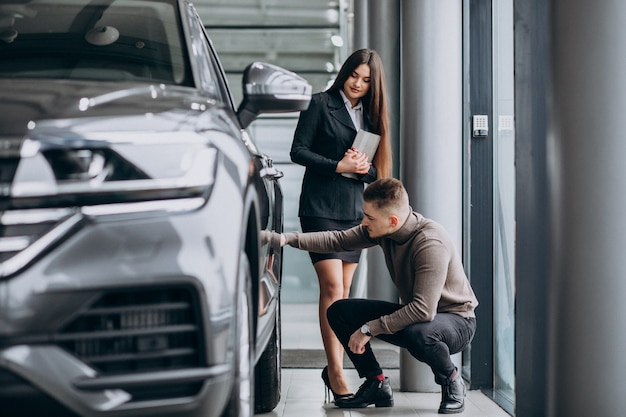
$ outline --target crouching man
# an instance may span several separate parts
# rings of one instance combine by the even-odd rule
[[[380,407],[393,406],[393,395],[388,379],[384,374],[370,346],[372,336],[406,349],[413,357],[431,366],[436,383],[441,385],[442,397],[438,412],[445,414],[463,412],[466,389],[460,371],[452,362],[451,356],[467,347],[473,338],[476,328],[475,309],[478,303],[462,265],[460,257],[447,231],[439,224],[412,211],[406,191],[401,182],[392,178],[374,181],[364,191],[364,217],[360,225],[344,231],[274,234],[274,244],[286,245],[313,252],[331,252],[356,250],[378,245],[382,248],[390,275],[399,292],[401,304],[368,299],[345,299],[336,301],[327,311],[329,323],[346,350],[360,377],[366,379],[354,395],[336,400],[335,405],[341,408],[362,408],[373,404]]]

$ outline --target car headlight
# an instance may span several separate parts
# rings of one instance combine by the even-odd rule
[[[191,132],[187,136],[178,134],[174,141],[171,134],[146,134],[142,137],[135,134],[132,140],[113,140],[83,139],[28,138],[24,141],[20,153],[20,161],[10,190],[11,204],[14,209],[27,208],[108,205],[195,198],[207,199],[215,180],[218,151]]]

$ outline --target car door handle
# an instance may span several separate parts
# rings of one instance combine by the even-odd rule
[[[274,166],[270,166],[262,169],[260,172],[261,177],[266,178],[270,177],[268,178],[278,179],[283,177],[284,175],[283,171],[277,170]]]

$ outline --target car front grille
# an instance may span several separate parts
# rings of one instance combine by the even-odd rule
[[[198,304],[195,291],[186,287],[124,290],[106,293],[54,336],[56,343],[61,347],[97,369],[103,375],[109,375],[191,368],[200,366],[204,360],[201,344],[202,339]]]
[[[72,412],[65,406],[47,394],[38,387],[5,369],[0,369],[0,415],[5,416],[34,417],[50,416],[51,417],[80,417],[79,415]]]

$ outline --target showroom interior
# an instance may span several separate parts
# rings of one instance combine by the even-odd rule
[[[414,209],[443,223],[455,235],[468,275],[480,301],[478,333],[460,360],[471,389],[482,393],[509,414],[521,417],[554,416],[621,415],[621,370],[625,367],[626,336],[620,321],[626,314],[621,294],[626,292],[622,261],[626,226],[622,211],[625,196],[623,118],[620,112],[626,99],[626,60],[622,51],[626,5],[617,0],[603,2],[551,0],[196,0],[197,7],[232,84],[239,83],[244,64],[256,60],[278,64],[307,78],[316,93],[327,87],[344,59],[354,48],[369,47],[379,51],[386,68],[393,136],[394,175],[405,183]],[[291,163],[288,153],[297,115],[276,115],[256,121],[251,127],[256,139],[285,174],[281,182],[285,193],[285,230],[298,230],[297,201],[303,169]],[[306,254],[286,248],[282,298],[283,306],[316,304],[317,280]],[[353,290],[354,295],[393,300],[394,290],[382,279],[385,269],[379,253],[371,251],[364,255]],[[398,358],[402,372],[418,374],[401,377],[406,390],[427,384],[428,377],[401,351]]]

